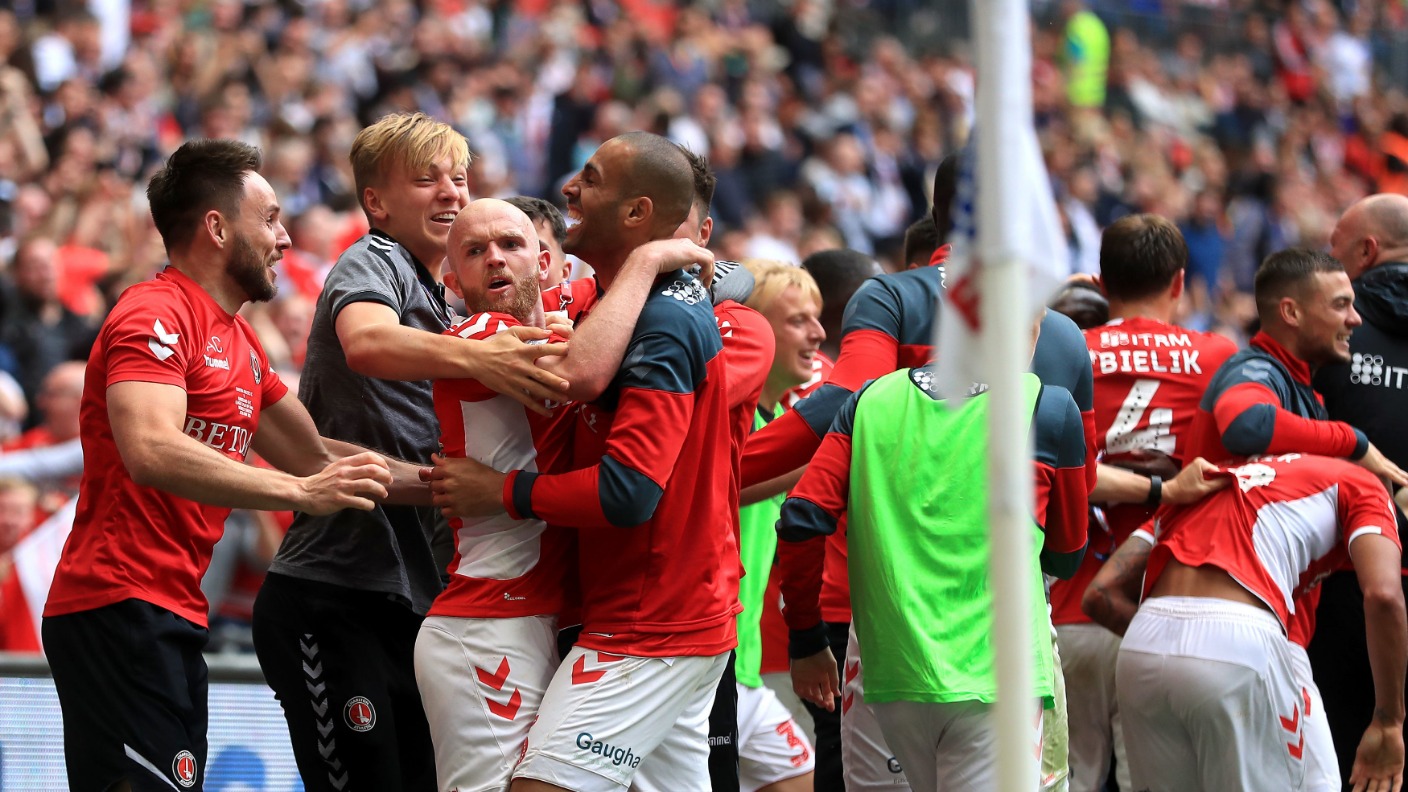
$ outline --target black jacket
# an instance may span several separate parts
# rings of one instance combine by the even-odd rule
[[[1380,264],[1362,274],[1353,284],[1356,296],[1355,307],[1365,322],[1353,331],[1350,342],[1352,363],[1322,367],[1314,376],[1313,381],[1316,390],[1323,394],[1329,415],[1332,419],[1344,421],[1362,430],[1381,452],[1400,467],[1408,465],[1408,261]],[[1404,532],[1408,525],[1400,514],[1400,533]]]

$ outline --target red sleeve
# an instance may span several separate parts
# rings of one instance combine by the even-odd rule
[[[1243,382],[1231,387],[1218,398],[1214,407],[1214,417],[1224,445],[1229,451],[1239,455],[1290,453],[1303,453],[1345,458],[1355,453],[1359,440],[1353,428],[1346,423],[1305,418],[1283,408],[1275,393],[1263,385],[1252,382]]]
[[[807,501],[819,507],[834,523],[838,522],[847,509],[852,447],[851,435],[840,432],[830,432],[822,442],[807,469],[787,498]]]
[[[1388,538],[1401,549],[1401,539],[1398,534],[1395,508],[1384,487],[1373,474],[1362,468],[1355,466],[1347,469],[1340,482],[1337,504],[1346,551],[1355,537],[1363,533],[1377,533]]]
[[[158,303],[151,299],[156,289],[143,292],[129,301],[120,301],[103,328],[107,359],[106,386],[125,381],[142,381],[186,387],[186,372],[193,358],[203,355],[203,349],[196,346],[204,343],[204,338],[192,330],[190,316],[176,308],[185,304],[174,299]]]
[[[1088,497],[1083,470],[1076,468],[1056,468],[1040,462],[1034,462],[1036,512],[1045,529],[1043,550],[1056,553],[1072,553],[1086,546],[1088,522],[1087,515]]]
[[[519,472],[504,504],[510,513],[529,513],[551,524],[578,528],[631,527],[649,520],[675,467],[691,426],[695,399],[693,394],[625,387],[621,394],[601,462],[589,467],[560,474],[539,474]]]
[[[866,382],[900,369],[900,345],[898,339],[878,330],[858,329],[845,334],[842,340],[839,355],[828,381],[853,392],[857,390]]]
[[[784,503],[782,541],[778,543],[778,559],[785,620],[790,630],[809,630],[822,621],[820,601],[826,552],[826,536],[834,530],[847,509],[852,440],[848,434],[833,432],[827,435],[803,476]]]
[[[766,318],[756,311],[731,301],[727,301],[714,309],[722,341],[722,352],[728,372],[727,404],[733,407],[755,398],[765,383],[770,370],[775,352],[775,340],[771,327]]]
[[[821,537],[802,542],[779,542],[777,550],[779,585],[782,593],[783,617],[789,630],[801,631],[813,628],[822,621],[820,602],[826,547],[826,541]]]
[[[1085,440],[1086,455],[1084,473],[1084,480],[1086,488],[1085,499],[1094,491],[1098,476],[1098,462],[1097,458],[1099,449],[1094,409],[1081,411],[1082,426]]]
[[[750,435],[745,445],[742,463],[742,488],[776,478],[794,470],[811,458],[821,443],[820,439],[797,410],[790,410],[766,426]]]

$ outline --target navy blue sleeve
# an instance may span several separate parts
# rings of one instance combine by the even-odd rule
[[[1083,412],[1093,410],[1093,368],[1090,364],[1089,351],[1083,334],[1070,318],[1049,309],[1044,316],[1031,365],[1031,371],[1046,385],[1057,385],[1067,390],[1074,399],[1079,410]]]

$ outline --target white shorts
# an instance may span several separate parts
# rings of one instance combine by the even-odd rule
[[[1294,643],[1288,642],[1295,677],[1302,690],[1303,702],[1302,716],[1305,741],[1304,763],[1305,767],[1305,792],[1339,792],[1342,788],[1339,773],[1339,766],[1332,735],[1325,712],[1321,694],[1312,676],[1312,668],[1305,649]]]
[[[773,691],[767,687],[753,688],[736,683],[737,690],[740,784],[740,792],[753,792],[775,783],[813,772],[815,765],[814,751],[805,734]]]
[[[901,790],[909,788],[909,782],[895,754],[888,745],[872,707],[865,701],[860,647],[853,621],[849,634],[849,640],[842,677],[841,724],[840,728],[843,771],[847,792],[868,792],[872,790]]]
[[[1218,599],[1194,597],[1159,597],[1143,602],[1123,640],[1117,662],[1117,693],[1134,789],[1167,792],[1299,791],[1304,788],[1305,723],[1302,691],[1295,678],[1289,646],[1277,617],[1260,607]]]
[[[709,792],[708,719],[718,685],[731,654],[706,657],[646,658],[614,655],[576,646],[564,658],[546,691],[536,722],[529,731],[526,750],[512,776],[536,779],[578,792],[618,792],[640,779],[641,787],[676,792]]]
[[[1111,755],[1115,756],[1117,778],[1121,789],[1132,789],[1116,697],[1116,664],[1121,638],[1101,625],[1087,623],[1056,626],[1067,700],[1069,733],[1070,788],[1079,792],[1091,792],[1103,786],[1109,772]]]
[[[415,645],[414,661],[417,683],[430,729],[440,789],[464,792],[498,792],[507,786],[556,665],[556,617],[478,619],[432,616],[424,620]]]
[[[910,788],[915,792],[964,792],[995,789],[997,785],[996,767],[997,735],[993,705],[975,701],[944,703],[926,703],[900,701],[871,704],[891,746],[903,764]],[[1042,707],[1038,700],[1032,703],[1033,741],[1031,748],[1035,753],[1041,750],[1043,727]],[[1039,777],[1032,777],[1032,789],[1041,786]]]
[[[1062,666],[1061,653],[1053,626],[1051,634],[1053,663],[1052,688],[1053,707],[1041,711],[1039,758],[1040,781],[1037,792],[1069,792],[1070,786],[1069,745],[1070,741],[1066,686]]]

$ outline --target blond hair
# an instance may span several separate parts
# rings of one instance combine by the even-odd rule
[[[437,160],[446,157],[467,168],[472,159],[466,138],[449,125],[418,112],[388,114],[359,132],[352,145],[350,155],[358,201],[366,213],[365,188],[379,184],[392,166],[399,165],[411,171],[423,170]]]
[[[790,286],[795,286],[821,310],[823,303],[819,288],[811,274],[801,267],[775,260],[749,258],[742,261],[743,266],[754,276],[755,286],[745,305],[759,311],[765,311],[778,296]]]

